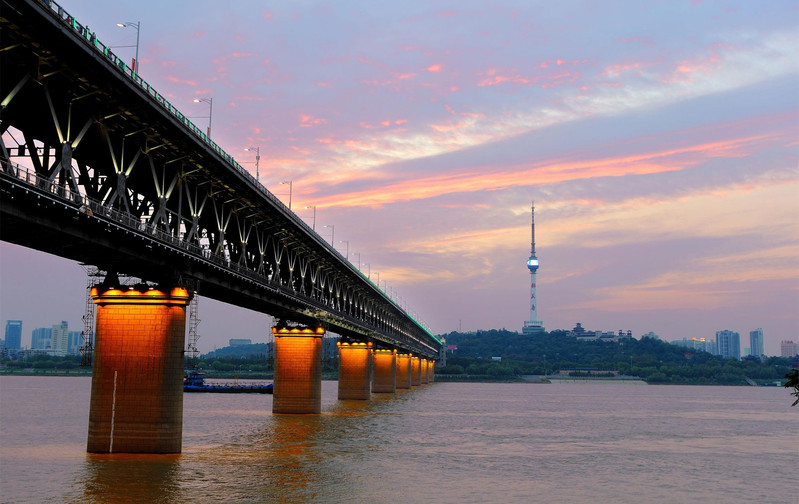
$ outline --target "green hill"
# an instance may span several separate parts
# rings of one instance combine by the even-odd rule
[[[540,335],[530,336],[505,330],[489,330],[472,333],[453,332],[443,335],[448,345],[456,345],[457,349],[448,353],[447,366],[439,370],[437,374],[468,375],[485,375],[501,377],[517,376],[527,374],[551,374],[563,369],[588,368],[640,377],[650,383],[733,384],[746,384],[746,378],[761,381],[777,381],[783,379],[790,366],[787,358],[772,357],[763,362],[756,359],[726,360],[706,352],[688,350],[653,338],[645,337],[639,340],[626,338],[618,342],[592,341],[579,341],[566,331],[558,330]]]

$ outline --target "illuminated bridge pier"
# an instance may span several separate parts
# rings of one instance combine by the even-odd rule
[[[401,353],[397,355],[396,367],[397,365],[396,374],[396,389],[411,389],[412,385],[412,379],[411,375],[412,371],[412,356],[407,353]]]
[[[322,340],[326,330],[318,326],[315,330],[306,327],[300,328],[273,327],[275,359],[273,398],[273,413],[284,414],[317,414],[321,412],[321,394]]]
[[[339,358],[338,400],[369,400],[371,396],[372,366],[372,342],[338,342]]]
[[[397,350],[373,349],[373,366],[372,393],[396,393],[397,360]]]
[[[421,358],[415,355],[411,357],[411,386],[421,386]]]
[[[182,444],[183,397],[182,379],[184,364],[183,352],[185,335],[186,307],[190,300],[190,293],[184,288],[150,288],[146,285],[120,289],[115,281],[92,287],[91,296],[97,307],[87,450],[94,453],[180,453]]]

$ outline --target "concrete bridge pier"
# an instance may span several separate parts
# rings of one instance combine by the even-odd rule
[[[430,361],[426,358],[422,358],[420,364],[421,369],[420,372],[420,380],[421,384],[425,384],[429,383],[429,367]]]
[[[371,400],[372,365],[372,342],[338,342],[339,360],[338,400]]]
[[[273,398],[273,413],[282,414],[317,414],[321,412],[322,339],[325,333],[324,328],[281,328],[273,327],[275,359]]]
[[[373,349],[373,372],[372,393],[395,393],[396,389],[397,365],[397,354],[396,350],[380,349]]]
[[[398,354],[396,360],[396,389],[410,389],[412,380],[411,379],[411,364],[412,356],[409,354]]]
[[[434,369],[435,363],[434,359],[429,361],[428,372],[428,382],[430,383],[434,383]]]
[[[186,308],[192,295],[184,288],[149,287],[145,284],[133,287],[121,287],[107,281],[91,289],[91,296],[97,307],[87,449],[91,453],[150,453],[154,454],[181,453],[182,444],[183,397],[182,382],[184,359]]]
[[[421,358],[417,356],[411,356],[411,386],[421,386]]]

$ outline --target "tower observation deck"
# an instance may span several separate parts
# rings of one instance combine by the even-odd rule
[[[531,225],[531,253],[526,265],[531,275],[530,300],[530,318],[523,323],[522,333],[531,335],[541,333],[545,331],[542,321],[538,320],[537,311],[536,286],[536,274],[539,267],[539,261],[536,255],[535,244],[534,203],[532,204]]]

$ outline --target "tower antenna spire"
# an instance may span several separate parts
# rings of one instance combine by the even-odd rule
[[[536,290],[536,274],[539,267],[539,261],[536,255],[535,244],[535,232],[534,209],[535,211],[534,200],[531,203],[531,253],[527,263],[527,267],[531,274],[530,283],[530,316],[529,320],[525,321],[522,330],[523,334],[527,334],[531,335],[543,333],[545,330],[542,322],[538,320]]]
[[[532,202],[531,211],[531,256],[535,256],[535,234],[534,211],[534,201]]]

